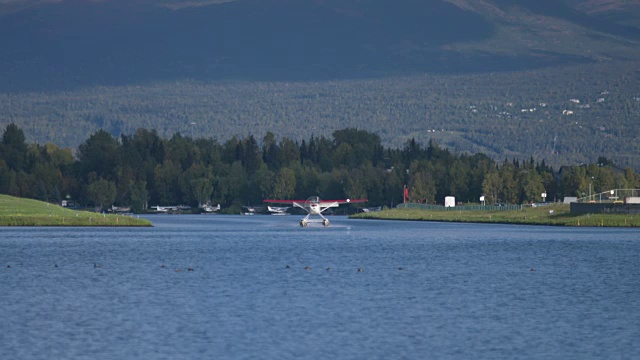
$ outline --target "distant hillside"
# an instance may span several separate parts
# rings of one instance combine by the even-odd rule
[[[0,90],[9,91],[32,89],[67,89],[79,86],[126,84],[187,78],[218,80],[313,80],[355,78],[416,73],[447,73],[518,70],[556,65],[637,57],[640,29],[615,23],[602,16],[577,11],[587,4],[547,0],[479,0],[239,0],[226,2],[195,0],[191,2],[127,0],[84,1],[78,0],[20,2],[4,0],[0,18]]]
[[[386,145],[401,146],[411,137],[423,143],[433,138],[448,147],[471,152],[483,151],[495,158],[514,157],[544,159],[555,165],[593,161],[601,155],[640,169],[639,129],[640,111],[640,6],[639,1],[609,0],[101,0],[0,0],[0,127],[15,121],[31,140],[75,147],[99,128],[114,134],[131,133],[138,127],[157,129],[166,138],[177,132],[226,140],[234,135],[262,137],[267,130],[298,140],[350,126],[377,132]]]
[[[599,156],[605,156],[621,166],[632,166],[640,170],[639,126],[640,114],[640,65],[636,62],[616,62],[516,72],[456,75],[419,75],[388,77],[378,79],[302,82],[224,82],[178,81],[137,86],[99,87],[61,92],[0,94],[0,129],[13,120],[26,132],[29,141],[52,141],[61,146],[77,146],[98,129],[105,129],[115,136],[134,133],[137,128],[156,129],[161,136],[168,138],[176,132],[193,137],[213,137],[223,142],[235,135],[242,137],[253,135],[259,140],[270,130],[279,138],[287,137],[300,141],[314,135],[329,135],[336,130],[351,127],[377,132],[386,146],[401,147],[412,138],[425,145],[430,139],[457,151],[482,152],[496,159],[512,158],[544,160],[554,166],[595,162]]]
[[[362,77],[383,74],[414,71],[443,71],[449,68],[449,60],[457,60],[461,69],[478,68],[474,61],[451,54],[443,58],[439,46],[451,42],[479,40],[491,36],[492,26],[479,15],[461,10],[453,5],[439,0],[372,0],[364,7],[357,1],[248,0],[174,10],[128,1],[91,2],[67,1],[36,6],[4,16],[0,25],[0,32],[5,49],[0,56],[2,86],[7,90],[17,88],[66,88],[80,85],[121,84],[144,81],[171,80],[184,77],[204,79],[290,79],[294,80]]]

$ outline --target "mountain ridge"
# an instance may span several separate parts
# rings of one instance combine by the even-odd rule
[[[235,135],[263,135],[268,129],[295,140],[328,133],[346,126],[378,131],[387,145],[400,146],[411,137],[422,143],[434,139],[452,149],[469,152],[486,151],[491,157],[553,158],[553,164],[594,161],[600,154],[640,169],[637,143],[640,94],[638,90],[640,54],[636,1],[397,0],[283,0],[101,1],[14,1],[0,0],[0,108],[0,127],[15,121],[32,140],[73,147],[99,128],[116,135],[133,132],[137,127],[154,128],[166,138],[177,132],[226,140]],[[582,104],[571,103],[569,99],[582,99]]]
[[[194,78],[214,80],[301,80],[355,78],[413,73],[447,73],[521,70],[564,64],[635,58],[640,42],[640,29],[584,15],[565,2],[541,1],[483,0],[473,2],[468,0],[350,0],[255,0],[163,2],[109,0],[97,1],[68,0],[44,1],[27,2],[22,10],[3,15],[0,19],[0,40],[6,49],[0,53],[0,91],[59,89],[68,89],[76,86],[115,85],[149,81]],[[0,9],[17,4],[4,0]]]

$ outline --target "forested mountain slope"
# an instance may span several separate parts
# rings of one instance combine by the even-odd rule
[[[482,151],[496,158],[514,157],[544,159],[555,165],[593,161],[601,154],[624,166],[640,167],[640,152],[638,148],[640,41],[638,1],[552,0],[197,0],[187,1],[108,0],[98,1],[68,0],[0,0],[0,127],[14,122],[24,129],[29,140],[75,147],[100,127],[117,136],[141,128],[155,128],[164,137],[176,132],[225,140],[234,135],[263,137],[267,130],[298,140],[350,126],[377,132],[385,145],[402,146],[411,137],[424,144],[430,139],[461,151]]]
[[[637,58],[640,29],[611,20],[599,13],[593,14],[578,11],[578,5],[570,6],[571,1],[455,0],[242,0],[220,2],[195,1],[199,6],[168,7],[141,0],[73,1],[42,1],[18,8],[18,3],[5,1],[5,12],[0,11],[0,40],[4,47],[0,55],[0,89],[66,89],[80,86],[126,84],[137,82],[172,80],[179,78],[265,80],[311,80],[353,78],[429,72],[448,73],[517,70],[553,65],[591,62],[595,60]],[[161,5],[172,5],[166,0]]]

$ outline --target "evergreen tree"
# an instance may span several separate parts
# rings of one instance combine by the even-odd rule
[[[23,132],[16,124],[8,124],[3,134],[0,146],[0,156],[4,161],[5,165],[10,169],[16,171],[25,170],[27,158],[27,145],[25,141],[25,137]]]
[[[99,177],[112,181],[116,181],[116,168],[120,161],[119,154],[119,145],[112,135],[103,130],[99,130],[89,137],[90,138],[78,147],[78,159],[77,166],[81,177],[86,181],[89,173],[94,172]]]

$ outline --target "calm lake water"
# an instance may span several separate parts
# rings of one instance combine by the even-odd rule
[[[0,228],[0,359],[486,359],[640,359],[640,230],[630,229],[573,228],[352,220],[332,216],[332,227],[298,228],[299,216],[158,216],[150,216],[156,227],[147,229],[71,228]]]

